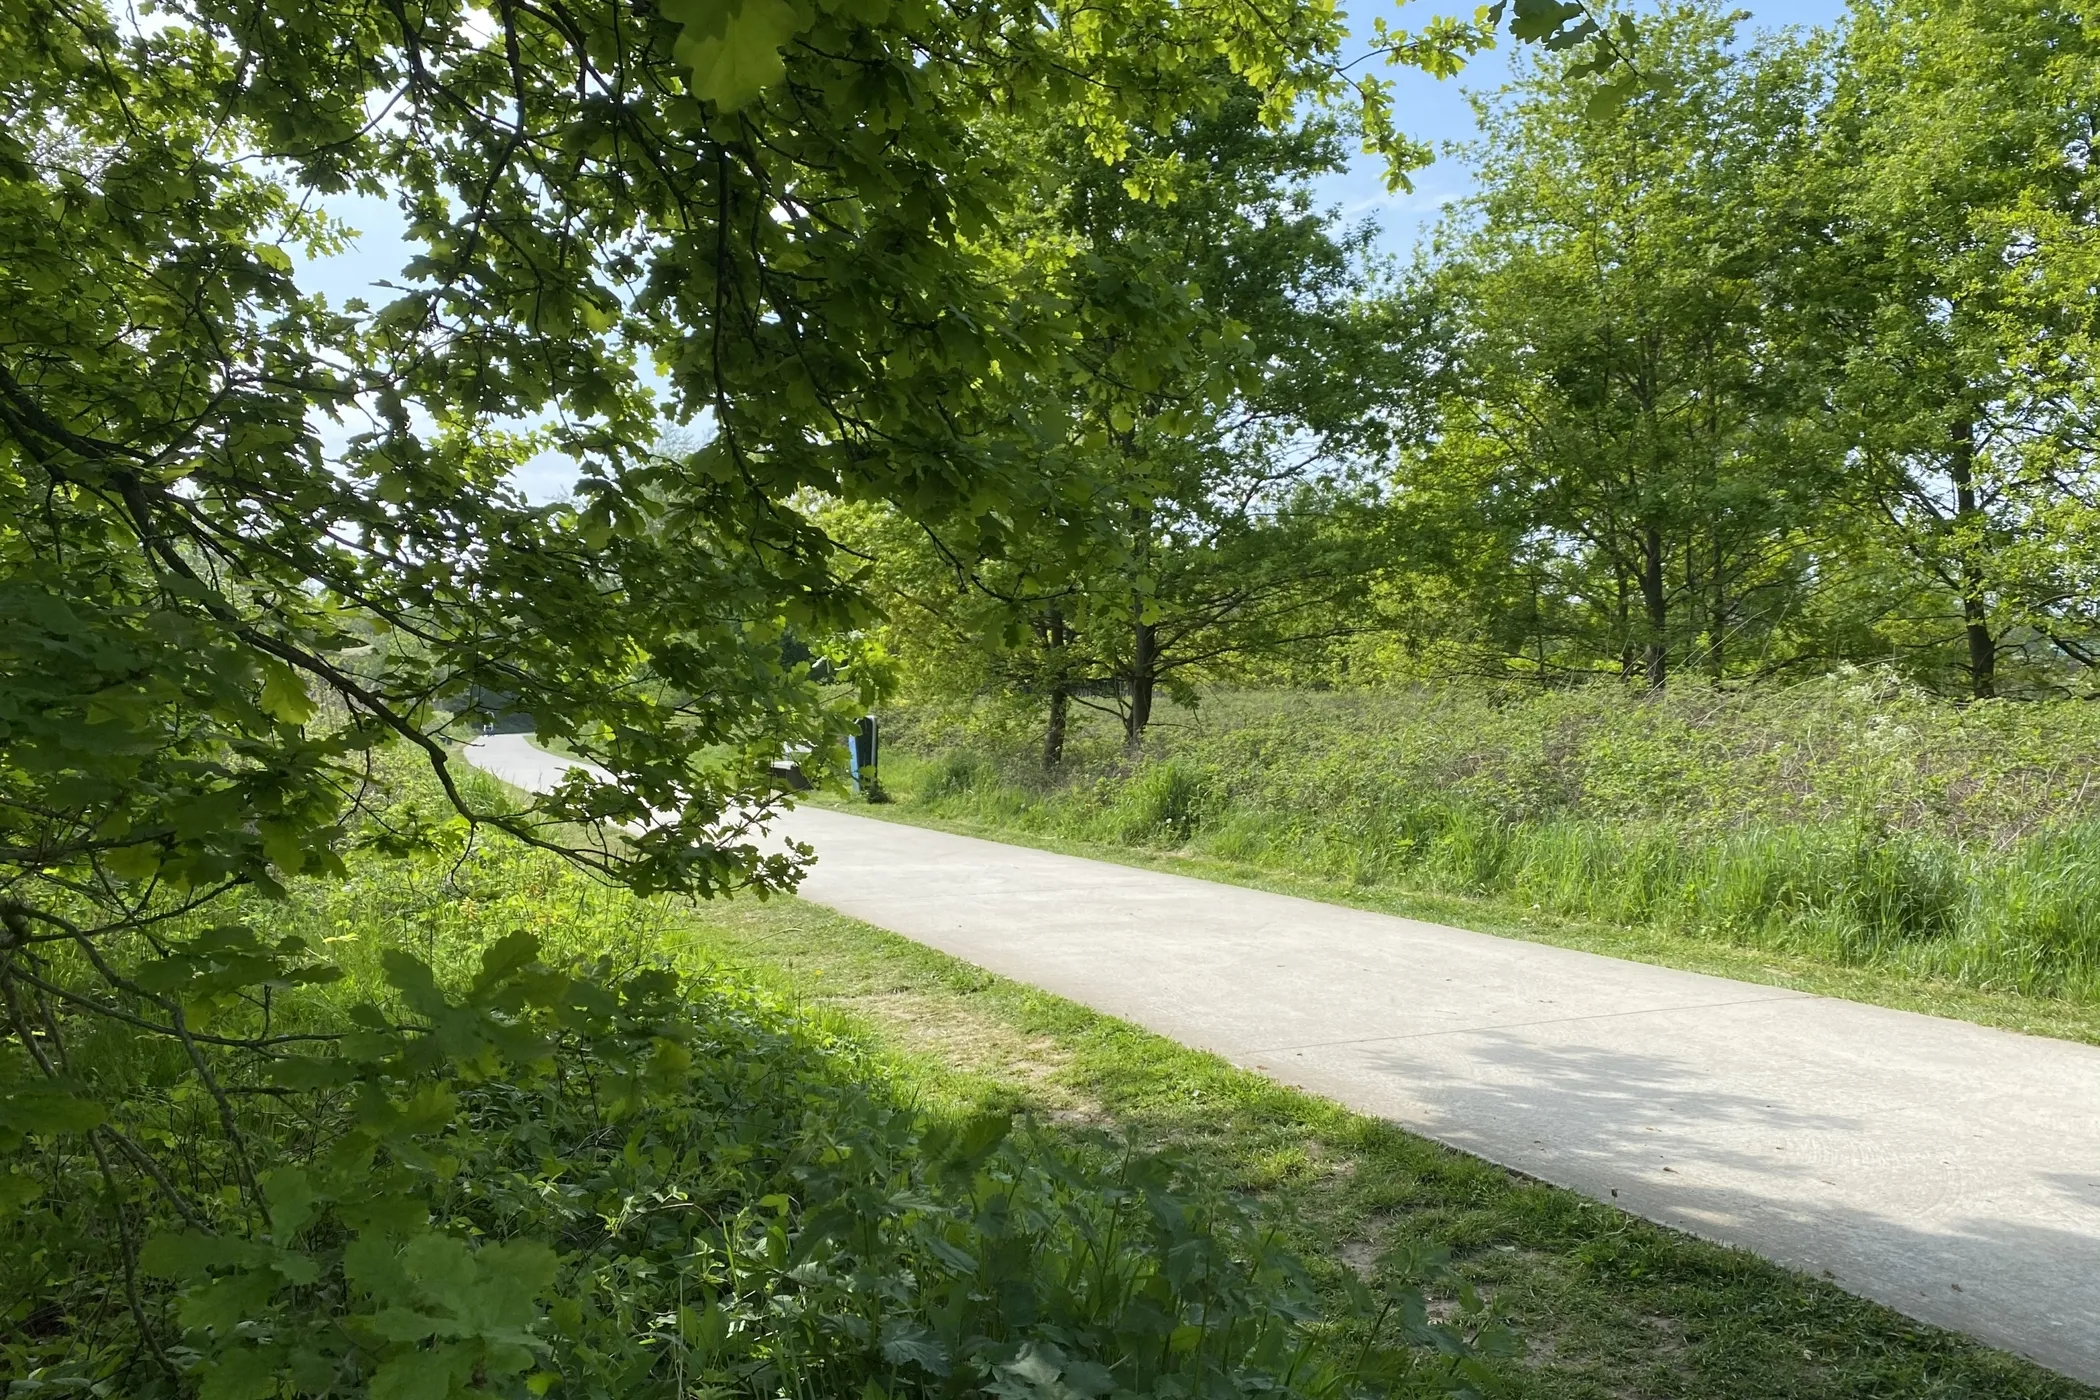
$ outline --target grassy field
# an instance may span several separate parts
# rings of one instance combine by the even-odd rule
[[[907,1092],[933,1107],[1015,1109],[1056,1125],[1113,1131],[1148,1145],[1176,1144],[1224,1181],[1256,1194],[1289,1217],[1295,1245],[1333,1282],[1349,1269],[1374,1282],[1406,1279],[1440,1256],[1523,1338],[1524,1355],[1504,1363],[1508,1395],[1593,1400],[1616,1397],[2073,1397],[2099,1393],[1737,1251],[1707,1244],[1464,1156],[1072,1004],[797,900],[706,907],[693,920],[684,952],[756,980],[881,1049],[881,1061]],[[1431,1293],[1447,1312],[1458,1304],[1449,1287]]]
[[[1775,692],[1638,697],[1616,689],[1508,695],[1458,686],[1395,691],[1222,694],[1158,727],[1134,755],[1106,723],[1081,729],[1059,771],[1044,773],[1027,713],[984,706],[899,713],[885,758],[886,816],[1066,848],[1664,963],[2089,1040],[2100,1030],[2100,832],[2091,777],[2100,758],[2100,714],[2076,704],[1950,706],[1859,679]]]

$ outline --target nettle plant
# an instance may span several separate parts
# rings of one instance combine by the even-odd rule
[[[762,851],[752,829],[779,805],[765,762],[791,742],[825,751],[874,681],[852,647],[868,606],[807,508],[812,499],[887,502],[961,550],[995,553],[1015,530],[1086,500],[1056,448],[1082,296],[1153,298],[1154,288],[1090,289],[1024,264],[1001,231],[1043,193],[1011,130],[1055,122],[1107,158],[1138,128],[1213,109],[1243,84],[1277,123],[1311,100],[1348,105],[1371,144],[1404,158],[1380,81],[1343,76],[1340,16],[1322,0],[1045,6],[1008,0],[496,0],[175,0],[121,20],[97,0],[0,0],[0,1001],[6,1015],[0,1193],[34,1238],[1,1351],[16,1388],[135,1394],[671,1394],[757,1334],[828,1338],[829,1239],[994,1208],[989,1187],[926,1206],[870,1164],[885,1127],[796,1172],[817,1128],[767,1136],[750,1113],[802,1114],[809,1085],[713,1047],[720,1020],[662,980],[559,971],[513,940],[455,986],[403,951],[373,997],[328,996],[324,948],[218,915],[229,897],[341,876],[352,847],[443,849],[460,828],[551,851],[644,894],[787,889],[807,853]],[[783,1280],[761,1308],[651,1290],[689,1273],[653,1247],[594,1260],[563,1213],[602,1210],[546,1162],[667,1193],[721,1176],[735,1211],[666,1202],[646,1230],[707,1218],[736,1270],[759,1250]],[[964,1365],[972,1296],[957,1290],[943,1357],[871,1332],[863,1344],[933,1387],[1094,1388],[1153,1385],[1165,1371],[1074,1332]],[[523,806],[462,777],[450,743],[495,708],[522,714],[601,768]],[[342,246],[330,198],[392,198],[416,254],[395,285],[338,306],[300,287],[295,260]],[[1109,1310],[1133,1327],[1141,1293],[1175,1318],[1162,1357],[1283,1357],[1258,1326],[1205,1330],[1228,1314],[1164,1273]],[[937,1228],[865,1285],[892,1302],[941,1295]],[[535,454],[566,456],[580,476],[572,501],[534,506],[508,483]],[[1399,59],[1447,68],[1483,31],[1447,24],[1383,41]],[[1608,45],[1578,7],[1517,4],[1521,34]],[[705,1387],[810,1388],[775,1371],[709,1370]],[[386,773],[405,752],[436,796],[404,806]],[[835,638],[824,684],[785,641]],[[666,426],[697,425],[702,447],[663,451]],[[843,1215],[820,1183],[854,1181]]]

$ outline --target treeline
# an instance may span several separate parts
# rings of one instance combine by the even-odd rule
[[[1401,564],[1389,586],[1418,645],[1459,647],[1505,670],[1548,677],[1612,670],[1658,686],[1680,668],[1719,677],[1801,673],[1844,661],[1888,661],[1939,687],[1980,697],[2077,686],[2094,659],[2093,583],[2095,202],[2100,185],[2088,162],[2100,94],[2100,35],[2080,6],[1989,2],[1859,4],[1838,34],[1743,36],[1718,9],[1679,7],[1642,31],[1647,90],[1607,119],[1594,119],[1544,71],[1482,105],[1481,193],[1410,281],[1440,325],[1430,430],[1403,453],[1395,481]]]
[[[1307,182],[1344,161],[1348,135],[1330,122],[1267,132],[1247,109],[1181,125],[1150,158],[1182,173],[1172,204],[1138,200],[1114,168],[1077,173],[1057,214],[1062,233],[1110,278],[1187,267],[1189,356],[1142,366],[1103,411],[1089,546],[967,558],[872,511],[836,516],[893,605],[884,638],[909,682],[938,693],[991,689],[1041,700],[1052,764],[1074,703],[1114,711],[1135,742],[1161,693],[1186,697],[1199,682],[1466,673],[1557,684],[1610,675],[1640,686],[1811,676],[1848,662],[1886,665],[1943,694],[1975,697],[2086,693],[2100,652],[2094,331],[2100,320],[2100,176],[2090,161],[2100,102],[2100,13],[2062,0],[1861,1],[1833,32],[1763,34],[1711,3],[1679,4],[1612,30],[1636,80],[1583,55],[1539,53],[1508,87],[1477,99],[1483,137],[1469,153],[1480,187],[1407,267],[1381,265],[1365,232],[1314,206]]]

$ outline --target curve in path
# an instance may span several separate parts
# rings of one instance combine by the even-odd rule
[[[818,851],[803,897],[1489,1159],[1659,1221],[1821,1276],[1921,1320],[1962,1332],[2100,1385],[2100,1048],[1675,970],[813,808],[800,809],[782,827]],[[469,755],[520,788],[545,787],[566,766],[519,741]]]

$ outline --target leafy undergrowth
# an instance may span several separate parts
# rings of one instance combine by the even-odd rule
[[[1503,1333],[1477,1310],[1432,1321],[1413,1290],[1317,1290],[1266,1219],[1180,1156],[1015,1118],[1006,1105],[912,1104],[861,1050],[740,979],[695,963],[687,914],[594,884],[553,858],[501,841],[457,846],[437,864],[366,854],[343,882],[298,887],[289,901],[249,900],[210,928],[168,929],[132,947],[107,939],[98,1015],[62,995],[1,1066],[8,1249],[0,1253],[0,1367],[12,1396],[370,1397],[859,1397],[1340,1397],[1451,1392],[1482,1383]],[[182,1008],[188,1043],[130,1033],[118,996]]]
[[[898,715],[883,778],[908,814],[1049,838],[1181,854],[1357,888],[1488,899],[1512,911],[1651,930],[1681,942],[1756,949],[1836,967],[1868,967],[1994,993],[2100,1002],[2100,828],[2090,776],[2100,749],[2100,712],[2076,703],[1946,705],[1863,675],[1784,690],[1639,696],[1616,686],[1514,694],[1461,685],[1393,691],[1223,694],[1153,730],[1141,754],[1127,756],[1112,725],[1081,726],[1058,773],[1043,773],[1029,715],[983,707]]]
[[[1753,1257],[1640,1221],[1609,1207],[1516,1175],[892,935],[796,900],[705,909],[693,925],[691,949],[798,998],[805,1010],[883,1049],[897,1086],[945,1114],[1018,1111],[1054,1135],[1108,1132],[1144,1148],[1173,1152],[1195,1177],[1254,1195],[1276,1219],[1328,1297],[1366,1286],[1376,1296],[1426,1280],[1432,1317],[1456,1310],[1455,1286],[1463,1280],[1523,1339],[1523,1356],[1499,1363],[1494,1393],[1527,1400],[1952,1400],[2089,1400],[2099,1392]]]

